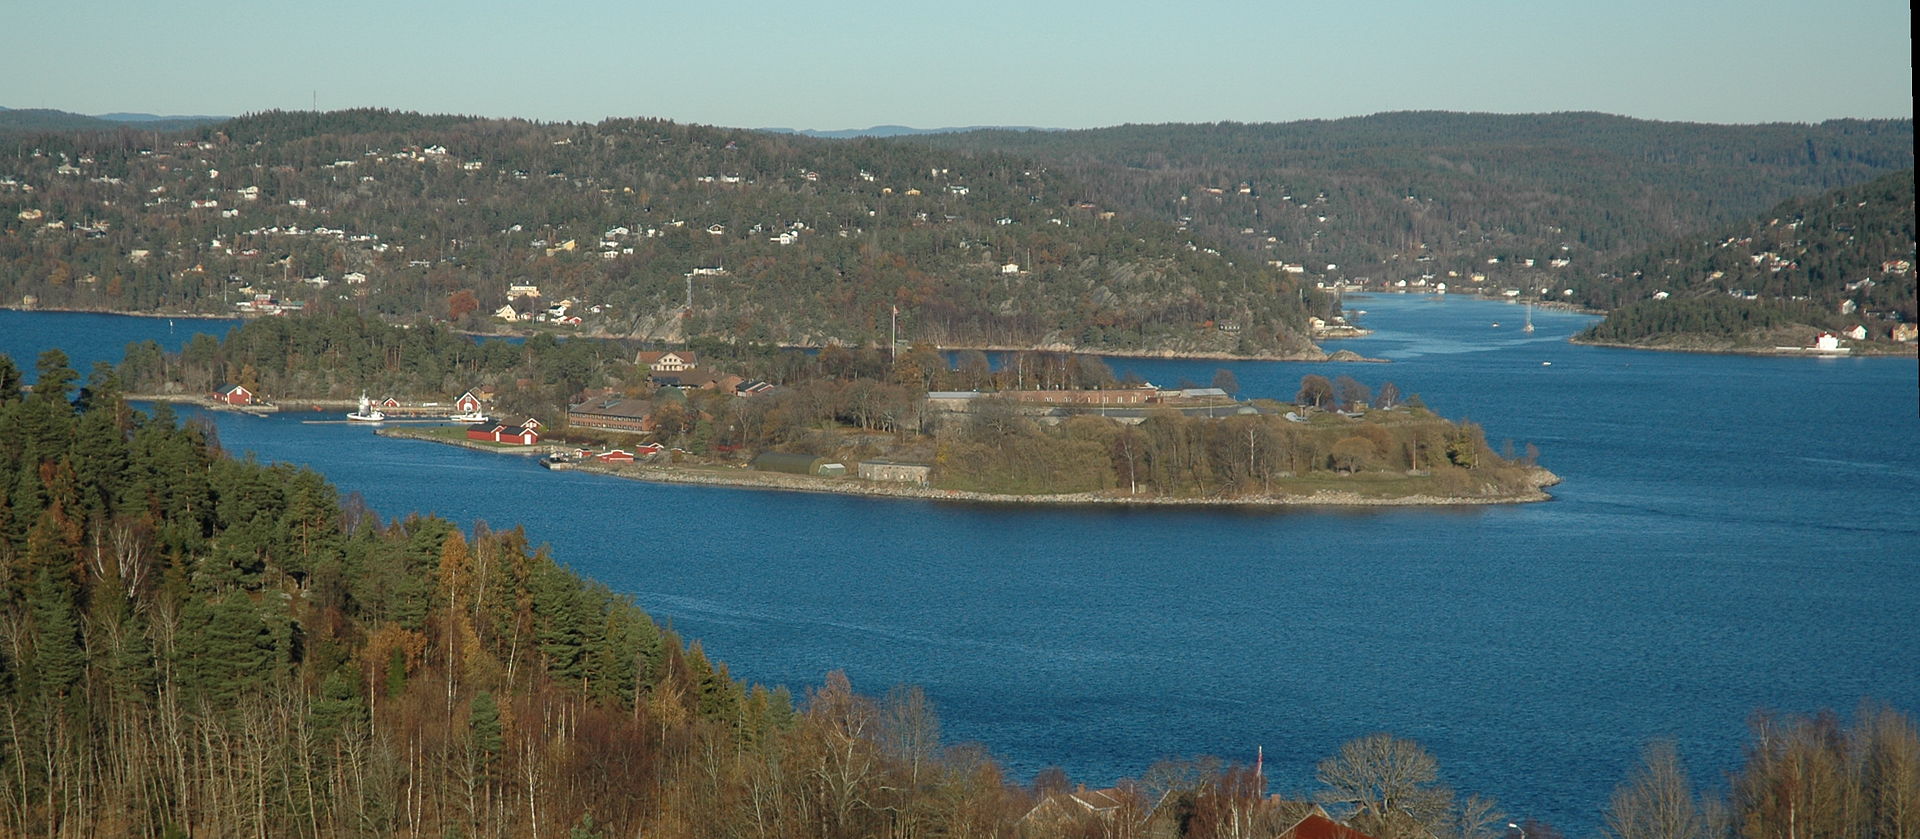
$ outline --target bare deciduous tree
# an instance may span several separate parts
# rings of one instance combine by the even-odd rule
[[[1673,744],[1668,741],[1655,741],[1644,750],[1641,764],[1629,778],[1614,790],[1606,820],[1608,833],[1617,839],[1705,839],[1706,822],[1696,801],[1685,769]]]
[[[1453,792],[1439,783],[1437,761],[1417,743],[1380,732],[1344,744],[1337,755],[1323,760],[1317,765],[1316,777],[1326,787],[1318,796],[1323,803],[1351,809],[1351,822],[1360,829],[1381,839],[1412,839],[1430,834],[1438,835],[1449,818]]]

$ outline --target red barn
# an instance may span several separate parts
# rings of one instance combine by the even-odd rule
[[[480,441],[530,446],[538,443],[540,439],[538,431],[530,428],[514,427],[496,423],[480,423],[468,426],[466,434],[468,439]]]
[[[608,451],[600,453],[594,456],[598,460],[606,462],[631,462],[635,460],[635,454],[619,449],[613,449]]]
[[[473,392],[469,390],[461,395],[454,403],[457,413],[478,413],[481,409],[481,402]]]
[[[224,385],[209,395],[213,401],[230,405],[241,406],[253,404],[254,400],[254,394],[242,385],[234,384],[230,385]]]

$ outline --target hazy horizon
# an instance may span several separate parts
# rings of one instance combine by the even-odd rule
[[[1343,5],[1203,0],[1177,8],[1132,0],[1035,5],[989,0],[958,9],[847,1],[802,9],[771,4],[597,9],[565,20],[534,17],[522,6],[428,0],[400,7],[353,0],[323,10],[206,1],[183,8],[107,0],[77,8],[41,3],[16,10],[17,31],[39,33],[0,55],[0,105],[86,113],[216,114],[365,107],[555,122],[643,116],[714,125],[838,131],[884,125],[927,127],[1006,125],[1072,129],[1143,123],[1282,122],[1415,110],[1510,114],[1594,111],[1651,120],[1735,124],[1912,117],[1910,8],[1887,0],[1860,0],[1818,10],[1780,0],[1735,6],[1626,0],[1604,5],[1524,7],[1488,0],[1438,5],[1399,0]]]

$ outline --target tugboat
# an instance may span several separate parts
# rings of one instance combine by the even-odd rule
[[[359,400],[358,410],[347,415],[348,421],[367,422],[383,422],[386,418],[385,414],[374,407],[367,396],[363,393]]]

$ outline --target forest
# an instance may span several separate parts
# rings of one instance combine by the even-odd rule
[[[1791,325],[1808,334],[1820,328],[1837,332],[1862,324],[1873,338],[1885,339],[1892,325],[1916,323],[1914,171],[1910,169],[1864,183],[1782,203],[1744,223],[1722,227],[1709,234],[1676,239],[1622,259],[1595,277],[1573,284],[1585,304],[1610,310],[1607,320],[1589,329],[1581,339],[1620,343],[1641,343],[1689,339],[1756,340],[1770,330]]]
[[[1012,153],[1036,158],[1089,186],[1093,200],[1176,222],[1237,252],[1298,265],[1330,279],[1407,280],[1488,274],[1490,284],[1561,289],[1567,280],[1598,272],[1609,262],[1677,236],[1743,219],[1785,199],[1850,185],[1913,166],[1913,132],[1911,120],[1836,120],[1818,124],[1720,125],[1648,121],[1596,113],[1500,115],[1402,111],[1354,118],[1269,124],[1234,123],[1135,125],[1072,131],[981,131],[902,138],[928,147]]]
[[[897,316],[900,337],[942,345],[1231,352],[1246,355],[1312,355],[1305,318],[1331,313],[1333,303],[1274,266],[1235,257],[1171,223],[1101,206],[1071,179],[1011,155],[958,153],[872,140],[838,141],[638,119],[557,125],[365,109],[330,113],[266,112],[170,134],[138,130],[0,133],[0,302],[41,307],[232,314],[293,308],[373,314],[408,322],[424,316],[478,331],[528,328],[682,341],[705,335],[793,345],[864,344],[890,337]]]
[[[30,394],[11,358],[0,362],[0,488],[0,833],[11,836],[568,837],[1237,837],[1273,835],[1318,804],[1379,839],[1511,837],[1497,803],[1447,787],[1437,759],[1416,742],[1381,733],[1359,737],[1313,767],[1314,787],[1271,797],[1253,768],[1206,758],[1165,761],[1108,791],[1118,806],[1096,814],[1050,804],[1078,786],[1056,769],[1026,781],[1007,777],[979,745],[942,742],[936,709],[910,685],[869,698],[834,672],[800,698],[747,684],[606,587],[581,579],[518,532],[407,516],[385,521],[308,470],[228,458],[209,424],[180,425],[163,404],[148,415],[127,406],[111,366],[98,365],[83,379],[56,349],[39,357]],[[1724,788],[1696,789],[1670,744],[1657,743],[1614,792],[1605,818],[1611,835],[1623,838],[1911,837],[1920,827],[1920,735],[1902,712],[1865,704],[1852,718],[1756,716],[1744,763]],[[1523,821],[1528,837],[1560,837],[1551,824]]]

